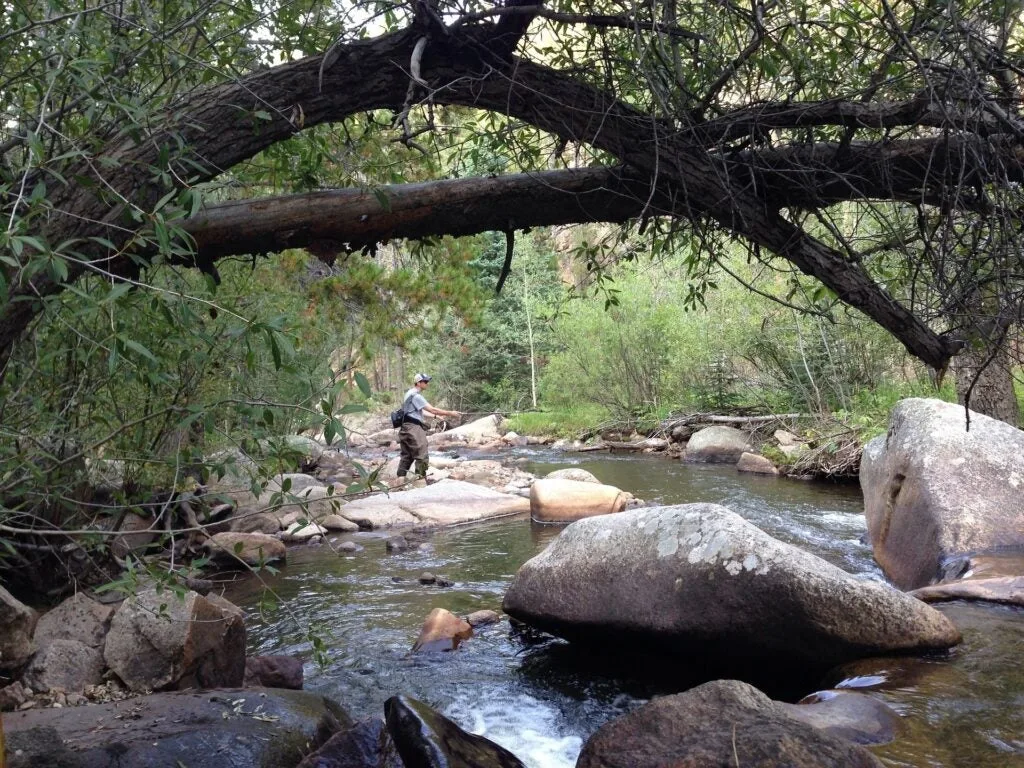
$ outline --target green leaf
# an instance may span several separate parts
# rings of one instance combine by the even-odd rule
[[[158,364],[157,358],[146,347],[132,339],[120,337],[120,341],[124,344],[124,346],[142,356],[154,364]]]
[[[369,382],[366,376],[362,373],[357,371],[354,375],[354,379],[361,393],[368,398],[372,396],[372,390]]]

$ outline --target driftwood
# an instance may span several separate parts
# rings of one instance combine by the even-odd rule
[[[662,422],[662,428],[669,429],[678,426],[685,426],[695,424],[717,424],[722,423],[755,424],[806,418],[812,418],[814,414],[794,413],[774,414],[753,416],[702,414],[695,414],[669,418]]]
[[[619,450],[644,450],[648,449],[663,450],[668,447],[668,441],[663,438],[649,438],[639,441],[629,442],[603,441],[607,448]]]

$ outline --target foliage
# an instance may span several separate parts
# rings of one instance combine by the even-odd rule
[[[510,430],[522,435],[551,436],[567,439],[574,439],[585,433],[592,431],[596,425],[603,423],[609,418],[608,411],[601,406],[590,403],[581,403],[571,407],[547,409],[542,411],[517,413],[509,417],[505,425]]]

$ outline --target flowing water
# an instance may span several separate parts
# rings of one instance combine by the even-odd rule
[[[354,540],[363,550],[341,555],[326,546],[292,548],[280,573],[230,583],[225,596],[246,610],[250,654],[292,653],[306,659],[306,687],[337,699],[357,718],[381,715],[386,698],[402,692],[427,702],[466,728],[506,746],[532,768],[572,767],[585,739],[604,722],[634,709],[654,695],[685,690],[681,677],[660,662],[631,657],[627,648],[599,658],[558,640],[519,635],[506,622],[482,628],[453,653],[413,655],[408,652],[426,615],[437,606],[461,615],[480,609],[499,610],[503,594],[519,566],[542,549],[561,530],[519,517],[434,532],[416,547],[399,554],[386,554],[383,533],[360,533],[336,537],[333,541]],[[896,743],[872,749],[887,765],[938,768],[1024,765],[1024,609],[957,602],[938,606],[964,631],[965,643],[950,653],[926,658],[870,659],[834,672],[821,686],[856,687],[884,700],[904,716],[904,729]],[[523,468],[538,475],[570,465],[588,469],[603,481],[657,503],[715,502],[725,505],[775,537],[801,547],[856,575],[882,579],[862,538],[866,529],[857,486],[811,483],[739,474],[731,467],[689,466],[657,456],[570,454],[524,449],[517,454]],[[313,663],[309,627],[325,642],[330,662],[324,669]],[[417,577],[425,571],[450,578],[456,584],[448,589],[418,584]]]

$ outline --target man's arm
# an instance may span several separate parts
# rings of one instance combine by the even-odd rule
[[[448,417],[455,418],[462,416],[461,412],[442,409],[428,404],[422,408],[423,411],[432,416]]]

